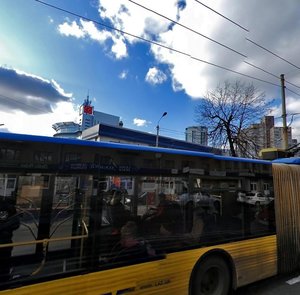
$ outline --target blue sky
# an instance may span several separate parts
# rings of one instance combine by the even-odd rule
[[[252,82],[260,90],[265,92],[267,99],[276,99],[276,104],[273,114],[277,117],[281,115],[280,98],[280,88],[235,74],[194,60],[188,57],[103,27],[87,20],[52,8],[33,0],[0,0],[0,122],[5,124],[0,130],[12,132],[48,135],[53,135],[52,123],[77,120],[78,108],[88,93],[96,110],[120,116],[126,128],[155,133],[155,125],[165,110],[169,114],[160,121],[162,135],[184,139],[185,127],[196,124],[195,119],[194,108],[204,94],[226,80]],[[163,18],[127,0],[45,0],[45,2],[146,39],[152,40],[215,64],[279,85],[279,80],[244,63],[245,60],[279,76],[282,72],[291,83],[300,85],[299,69],[281,60],[249,42],[244,38],[251,39],[297,65],[300,46],[298,39],[300,31],[297,0],[288,0],[284,3],[278,0],[252,1],[201,1],[247,28],[249,33],[219,16],[193,0],[181,1],[172,0],[158,1],[135,0],[136,2],[169,18]],[[299,96],[289,91],[287,95],[287,110],[289,114],[300,112]],[[247,58],[179,26],[180,23],[247,56]],[[300,124],[296,115],[292,124],[294,137],[298,137]],[[289,85],[290,90],[300,93],[300,89]],[[176,20],[179,24],[173,24],[169,19]]]

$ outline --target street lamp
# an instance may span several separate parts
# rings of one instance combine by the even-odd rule
[[[158,120],[156,128],[157,129],[156,140],[156,147],[158,147],[159,132],[159,123],[162,118],[167,115],[167,112],[164,112],[159,120]]]

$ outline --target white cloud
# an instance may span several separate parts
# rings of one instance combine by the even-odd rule
[[[74,104],[70,102],[59,102],[56,106],[51,113],[36,115],[28,114],[21,111],[15,111],[14,114],[0,111],[1,123],[6,124],[3,126],[8,132],[38,135],[52,136],[56,132],[52,128],[52,124],[59,122],[66,121],[77,121],[78,112],[75,108]]]
[[[152,123],[144,119],[134,118],[133,120],[133,124],[139,127],[141,127],[148,126],[146,125]]]
[[[122,79],[122,80],[127,78],[128,72],[127,70],[123,70],[119,75],[119,78]]]
[[[114,54],[117,59],[120,59],[127,56],[127,48],[126,46],[124,37],[120,36],[114,37],[116,36],[112,36],[113,43],[114,43],[112,47],[111,48],[112,53]]]
[[[58,26],[58,30],[62,35],[75,37],[79,39],[82,38],[88,38],[101,44],[104,44],[107,40],[111,39],[112,41],[111,52],[117,59],[121,59],[127,56],[127,49],[124,37],[120,33],[116,32],[110,32],[106,30],[99,30],[92,21],[85,21],[80,19],[78,23],[76,21],[68,22],[68,21],[63,23]]]
[[[149,83],[153,85],[157,84],[161,84],[167,80],[167,76],[160,70],[155,67],[153,67],[149,69],[146,75],[145,80]]]
[[[74,21],[70,23],[66,22],[62,24],[61,23],[58,27],[59,32],[63,35],[68,36],[72,36],[77,38],[81,38],[85,36],[85,32],[83,31],[82,27],[81,27]]]
[[[48,20],[50,24],[54,23],[54,21],[52,17],[50,16],[48,16]]]
[[[80,27],[82,31],[85,35],[86,36],[90,37],[92,40],[97,41],[101,43],[103,43],[109,38],[111,38],[111,33],[105,30],[100,31],[95,25],[94,23],[90,21],[86,21],[80,20]]]

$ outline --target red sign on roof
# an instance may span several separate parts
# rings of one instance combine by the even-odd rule
[[[93,107],[91,106],[84,106],[83,112],[86,114],[93,114]]]

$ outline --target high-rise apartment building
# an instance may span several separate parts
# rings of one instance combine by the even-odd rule
[[[284,138],[283,131],[284,130],[283,127],[275,127],[275,126],[271,128],[270,137],[270,147],[283,148],[284,148],[284,144],[283,139]],[[287,131],[288,133],[288,145],[289,147],[293,145],[292,134],[291,126],[290,128],[289,126]]]
[[[208,145],[208,128],[204,126],[190,126],[192,127],[187,127],[185,130],[185,137],[187,142],[195,143],[198,144],[206,146]]]
[[[251,138],[251,141],[256,144],[248,147],[248,152],[251,148],[254,156],[260,150],[266,148],[273,148],[271,147],[280,148],[284,148],[283,135],[283,127],[275,127],[274,116],[265,116],[260,123],[256,124],[252,124],[250,128],[247,128],[246,133],[248,138]],[[288,127],[288,146],[294,145],[293,144],[291,127]]]

